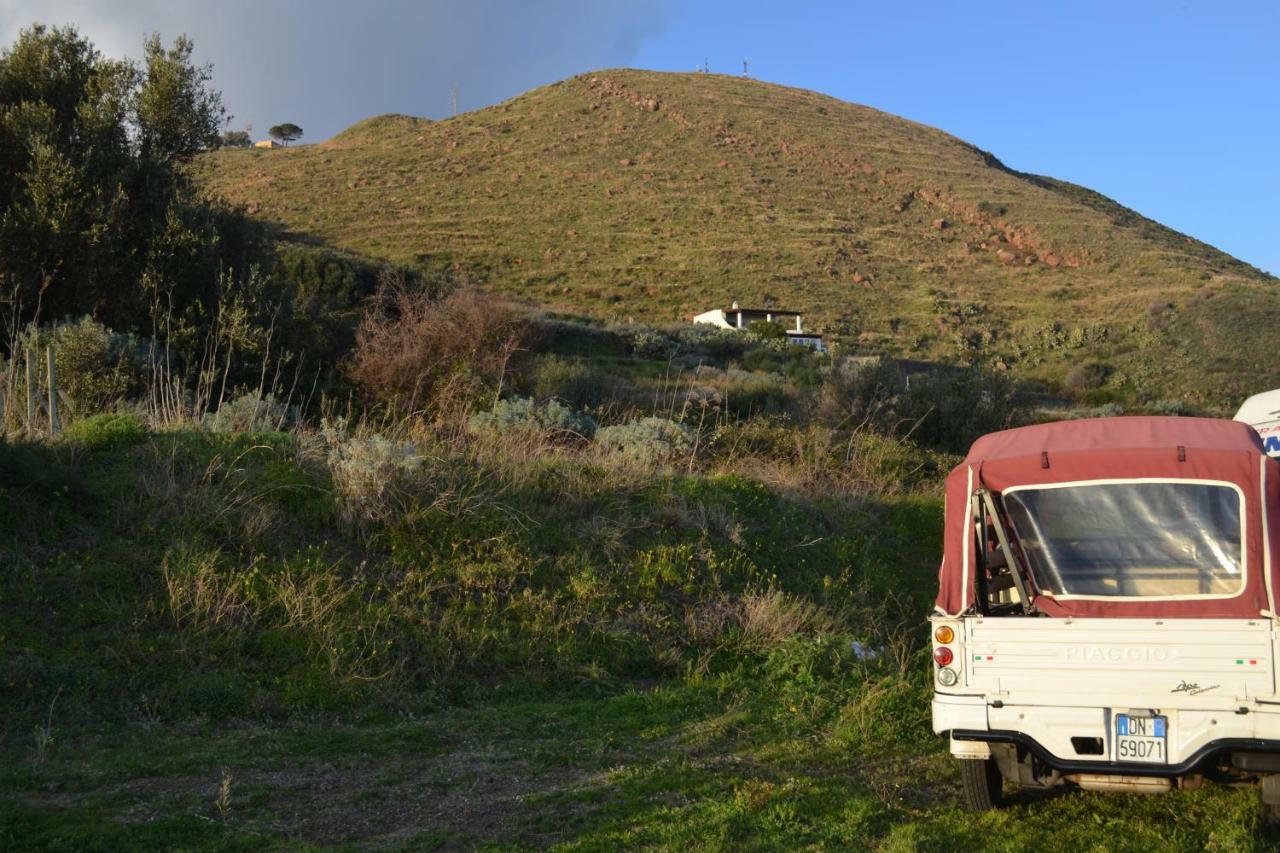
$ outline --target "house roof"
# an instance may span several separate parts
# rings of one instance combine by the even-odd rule
[[[749,313],[772,314],[776,316],[800,316],[802,312],[781,309],[767,308],[762,308],[731,307],[722,309],[727,313]]]

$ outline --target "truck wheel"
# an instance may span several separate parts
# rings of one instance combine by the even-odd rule
[[[1003,800],[1003,780],[996,761],[992,758],[985,759],[959,759],[964,804],[967,809],[974,811],[984,811],[999,807]]]

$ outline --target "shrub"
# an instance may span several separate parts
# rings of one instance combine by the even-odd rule
[[[596,443],[607,452],[639,462],[651,464],[667,461],[687,455],[693,450],[694,433],[691,427],[662,418],[647,417],[627,424],[602,428],[596,432]]]
[[[203,419],[204,427],[213,432],[259,432],[279,430],[294,425],[298,420],[297,407],[290,407],[269,393],[265,396],[255,390],[228,401],[224,401],[215,412],[206,414]]]
[[[128,413],[116,414],[109,413],[96,415],[74,422],[64,430],[63,436],[66,441],[92,449],[106,449],[122,447],[135,444],[145,439],[147,430],[137,416]]]
[[[740,416],[775,414],[785,411],[793,396],[792,392],[783,379],[775,374],[757,373],[731,368],[725,372],[723,379],[723,394],[726,408]]]
[[[1090,390],[1099,388],[1106,382],[1112,371],[1108,365],[1095,362],[1086,362],[1072,367],[1065,377],[1065,383],[1068,388],[1078,391]]]
[[[423,460],[416,447],[409,443],[396,443],[380,435],[354,437],[349,435],[345,419],[322,420],[321,434],[327,446],[326,461],[331,475],[340,515],[345,522],[359,528],[374,522],[383,522],[392,518],[402,510],[409,496],[412,479],[422,466]]]
[[[376,292],[380,282],[393,278],[421,290],[441,287],[438,282],[428,281],[418,272],[407,268],[382,266],[363,258],[326,248],[289,242],[275,249],[269,270],[274,289],[284,301],[281,343],[293,352],[305,353],[307,363],[337,364],[350,354],[366,301]]]
[[[677,351],[679,347],[677,340],[673,337],[655,329],[649,328],[639,328],[629,332],[628,337],[629,348],[636,356],[653,359],[666,359],[672,357]]]
[[[1112,402],[1103,405],[1081,410],[1075,410],[1070,413],[1066,419],[1070,420],[1079,419],[1096,418],[1115,417],[1123,415],[1125,410],[1120,404]]]
[[[516,433],[538,434],[553,437],[579,437],[590,439],[596,432],[596,422],[589,416],[571,409],[555,400],[550,400],[538,405],[533,399],[517,397],[498,401],[491,411],[474,414],[468,422],[468,430],[475,434],[485,434],[502,435]]]
[[[615,357],[624,356],[628,353],[629,342],[616,329],[606,329],[584,323],[538,316],[534,321],[534,331],[542,351],[566,355],[610,356]]]
[[[73,413],[81,417],[103,411],[112,404],[138,393],[142,389],[145,374],[140,344],[132,335],[116,333],[88,316],[78,321],[45,328],[29,327],[18,341],[17,349],[30,351],[40,366],[36,371],[38,386],[45,386],[44,354],[47,346],[54,347],[58,387],[70,400]]]
[[[533,396],[538,399],[557,398],[576,408],[596,407],[627,400],[635,388],[625,377],[593,370],[588,362],[551,355],[539,358],[530,371],[527,384]]]
[[[898,417],[895,410],[898,399],[907,387],[904,375],[896,362],[886,357],[875,359],[848,360],[828,375],[819,395],[819,412],[822,418],[832,424],[850,423],[867,425],[882,431],[892,431],[897,425]]]
[[[1160,331],[1167,327],[1175,311],[1175,306],[1166,300],[1157,300],[1149,305],[1146,327],[1148,331]]]
[[[757,321],[749,324],[748,329],[748,333],[754,337],[762,341],[781,341],[786,342],[788,337],[786,331],[780,324],[766,321]]]
[[[677,329],[674,336],[683,352],[704,353],[721,358],[736,357],[741,355],[751,342],[741,331],[705,324],[693,324]]]
[[[493,296],[465,288],[456,290],[441,298],[408,288],[392,280],[382,286],[358,329],[355,349],[346,371],[369,399],[406,410],[464,408],[482,388],[491,389],[501,384],[513,355],[523,347],[529,336],[529,325],[518,317],[513,307]]]
[[[1152,414],[1170,416],[1196,416],[1202,413],[1191,404],[1181,400],[1174,400],[1164,399],[1149,403],[1146,407]]]
[[[912,376],[910,387],[901,396],[898,406],[898,414],[909,423],[914,440],[925,445],[955,453],[964,453],[975,439],[986,433],[1015,426],[1026,421],[1027,406],[1021,390],[1011,379],[1002,375],[975,370],[959,371],[938,371]]]

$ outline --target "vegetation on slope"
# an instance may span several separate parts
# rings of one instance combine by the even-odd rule
[[[1276,370],[1258,357],[1277,306],[1274,278],[1080,187],[1008,170],[988,154],[934,129],[816,94],[740,78],[614,70],[584,75],[439,123],[396,115],[370,119],[322,144],[283,151],[222,151],[200,159],[195,170],[205,186],[294,235],[429,270],[451,268],[507,293],[559,310],[648,323],[676,321],[732,300],[798,309],[853,352],[977,363],[1058,384],[1079,362],[1096,362],[1105,378],[1095,397],[1137,401],[1176,397],[1229,410],[1246,394],[1277,384]]]
[[[144,399],[73,421],[59,441],[0,443],[0,666],[0,845],[31,848],[212,848],[349,844],[424,848],[476,846],[848,848],[1017,847],[1065,840],[1124,848],[1262,847],[1271,839],[1257,821],[1255,792],[1212,788],[1155,798],[1074,794],[1017,800],[1010,811],[974,817],[958,812],[955,765],[928,729],[929,659],[923,624],[933,596],[941,517],[940,478],[957,457],[926,446],[959,447],[1020,411],[1000,378],[966,375],[903,384],[897,365],[875,361],[839,369],[809,351],[740,332],[611,330],[543,318],[523,331],[526,351],[502,369],[499,399],[487,354],[460,350],[452,336],[397,357],[452,361],[428,387],[372,382],[398,411],[411,398],[418,413],[351,423],[333,413],[279,432],[297,413],[256,390],[229,399],[200,423],[158,419]],[[473,294],[366,318],[357,346],[387,347],[452,322],[477,324]],[[942,404],[965,410],[965,417],[928,418]],[[385,358],[392,380],[405,366]]]

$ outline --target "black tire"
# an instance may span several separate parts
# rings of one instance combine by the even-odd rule
[[[1003,780],[996,761],[992,758],[985,759],[959,759],[964,806],[970,811],[985,811],[999,807],[1003,801]]]

